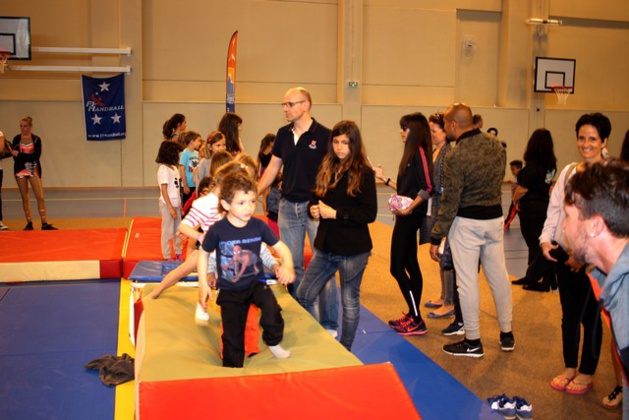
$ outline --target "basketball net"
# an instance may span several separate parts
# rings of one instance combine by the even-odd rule
[[[558,102],[557,103],[561,105],[565,105],[567,102],[568,96],[572,93],[573,89],[572,87],[566,86],[553,86],[552,88],[555,93],[556,93]]]
[[[5,69],[8,65],[8,59],[10,55],[11,54],[7,51],[0,51],[0,74],[4,74],[5,70]]]

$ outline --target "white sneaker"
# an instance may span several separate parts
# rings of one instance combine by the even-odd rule
[[[2,221],[0,221],[0,231],[5,231],[10,229],[5,225],[4,225]]]
[[[336,338],[338,336],[338,332],[336,330],[332,329],[326,329],[324,330],[334,338]]]
[[[278,344],[279,345],[272,346],[268,346],[269,349],[274,356],[279,359],[289,358],[291,354],[291,352],[290,351],[285,349]]]
[[[202,321],[206,322],[210,319],[209,315],[203,308],[200,303],[197,302],[197,304],[195,314],[195,319],[198,321]]]

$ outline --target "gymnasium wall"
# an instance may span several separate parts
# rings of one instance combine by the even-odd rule
[[[508,160],[520,158],[532,130],[544,126],[553,132],[560,166],[578,158],[575,145],[574,123],[583,112],[602,111],[612,119],[613,128],[609,150],[616,155],[629,122],[629,60],[624,53],[629,40],[629,6],[625,0],[606,0],[603,8],[585,0],[445,0],[438,3],[414,0],[312,0],[306,1],[234,0],[229,2],[213,0],[123,0],[61,0],[52,3],[27,0],[3,4],[2,16],[31,16],[32,46],[69,47],[132,47],[132,56],[100,56],[34,53],[32,62],[11,62],[15,65],[65,65],[132,66],[132,73],[125,76],[127,91],[127,140],[88,143],[84,136],[79,73],[7,71],[0,79],[0,129],[11,139],[18,131],[18,118],[29,114],[35,121],[34,132],[44,139],[43,167],[45,187],[154,186],[157,154],[163,122],[175,112],[186,114],[189,128],[205,135],[215,129],[224,110],[226,49],[230,34],[239,29],[236,111],[244,118],[242,135],[246,151],[255,156],[261,137],[285,124],[279,103],[288,87],[302,85],[311,90],[314,99],[313,116],[330,127],[343,117],[359,120],[372,162],[382,164],[389,175],[394,175],[401,153],[398,121],[402,114],[418,111],[428,114],[446,108],[451,102],[465,102],[484,117],[485,127],[497,127],[508,146]],[[555,95],[533,93],[533,62],[536,55],[577,59],[575,92],[564,106],[557,105]],[[523,20],[541,13],[564,21],[564,25],[542,30],[526,25]],[[5,175],[4,187],[15,187],[13,178]],[[4,160],[4,168],[9,175],[13,163]],[[350,80],[359,82],[358,88],[347,87]]]

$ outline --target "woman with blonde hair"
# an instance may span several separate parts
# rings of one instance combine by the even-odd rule
[[[29,192],[29,183],[37,200],[38,211],[41,218],[41,230],[58,230],[55,227],[47,222],[45,201],[41,178],[42,174],[40,159],[42,151],[42,143],[41,138],[32,132],[33,119],[29,116],[20,119],[20,127],[21,133],[15,136],[12,143],[12,152],[14,160],[14,175],[21,195],[23,207],[27,223],[24,230],[33,230]]]

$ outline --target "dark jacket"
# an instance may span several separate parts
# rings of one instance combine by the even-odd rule
[[[320,251],[343,256],[350,256],[364,253],[372,250],[372,242],[369,231],[368,224],[375,220],[377,213],[377,198],[374,171],[366,166],[363,171],[360,186],[360,192],[354,197],[347,195],[348,176],[345,172],[336,187],[327,191],[324,197],[313,196],[310,203],[309,207],[321,201],[335,209],[337,213],[337,219],[327,219],[321,218],[314,243],[316,249]]]
[[[18,156],[14,157],[14,174],[18,173],[26,168],[25,163],[28,162],[36,162],[37,165],[38,175],[41,179],[42,173],[40,160],[42,149],[42,145],[41,138],[34,134],[31,134],[34,147],[34,153],[30,154],[19,153]],[[19,151],[19,147],[21,140],[21,135],[16,135],[13,140],[12,145],[12,149]]]
[[[446,158],[444,179],[445,187],[442,195],[436,223],[431,232],[431,241],[432,245],[438,245],[443,237],[446,236],[455,217],[460,217],[479,220],[487,220],[502,217],[502,209],[501,205],[502,195],[501,189],[505,174],[506,160],[506,152],[498,141],[477,129],[462,134],[457,140],[457,145]]]

